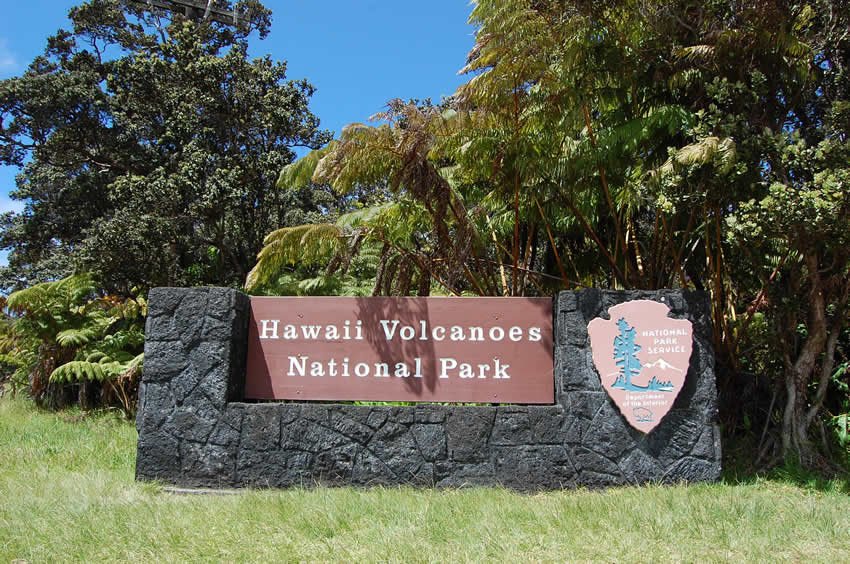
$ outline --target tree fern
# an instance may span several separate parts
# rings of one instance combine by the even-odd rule
[[[734,140],[727,138],[723,139],[713,136],[707,136],[694,143],[682,147],[674,151],[665,163],[650,173],[654,177],[663,177],[673,174],[683,167],[694,166],[714,165],[719,174],[724,174],[730,170],[735,161],[736,153]]]
[[[55,383],[81,381],[102,381],[116,377],[122,372],[124,367],[118,362],[95,363],[84,361],[71,361],[57,368],[51,373],[50,380]]]
[[[116,379],[131,369],[135,370],[143,364],[143,354],[133,355],[122,351],[112,356],[100,352],[91,354],[84,360],[71,361],[56,368],[50,375],[50,380],[54,382],[97,381],[103,382]]]
[[[345,249],[345,232],[335,224],[309,224],[299,226],[283,228],[273,232],[266,237],[264,246],[258,255],[258,261],[247,277],[246,287],[250,292],[269,282],[274,276],[279,275],[284,267],[299,264],[327,263],[334,256]]]
[[[134,387],[135,381],[125,380],[119,384],[124,373],[129,370],[134,359],[141,351],[144,340],[143,324],[147,304],[143,298],[127,299],[109,295],[98,297],[96,285],[89,274],[80,274],[61,280],[36,285],[9,295],[8,308],[14,316],[6,322],[0,342],[0,352],[7,364],[15,365],[15,381],[28,383],[30,393],[39,401],[46,401],[52,390],[64,384],[86,382],[109,382],[108,387],[122,397],[121,404],[128,410],[132,409],[127,386]]]
[[[85,327],[63,330],[56,334],[56,340],[59,345],[65,347],[70,347],[79,348],[89,343],[94,339],[101,335],[98,327]]]

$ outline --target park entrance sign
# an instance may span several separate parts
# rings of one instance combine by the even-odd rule
[[[190,486],[214,487],[405,484],[424,486],[498,485],[525,490],[642,483],[717,480],[720,472],[720,449],[709,304],[704,293],[672,290],[562,292],[554,299],[440,298],[253,298],[226,288],[154,288],[149,295],[144,371],[139,391],[137,478]]]
[[[549,404],[554,402],[552,323],[552,300],[548,298],[372,298],[326,297],[320,298],[252,297],[249,328],[245,397],[251,399],[320,400],[345,400]]]

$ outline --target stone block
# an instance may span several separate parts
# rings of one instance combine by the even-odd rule
[[[560,406],[529,406],[528,411],[529,422],[532,430],[532,436],[530,444],[563,444],[563,426],[566,419],[564,409]]]
[[[664,474],[662,480],[667,483],[690,482],[688,483],[711,481],[715,481],[719,479],[720,475],[720,465],[710,461],[694,458],[688,456],[677,460],[670,466]]]
[[[577,311],[578,304],[575,292],[561,292],[557,295],[555,312],[560,313],[564,313]]]
[[[615,407],[608,401],[602,403],[599,410],[582,436],[582,445],[611,460],[617,460],[634,447],[635,443],[635,437],[642,434],[628,425]]]
[[[208,291],[206,315],[214,319],[221,321],[231,321],[241,310],[245,308],[244,299],[245,295],[226,288],[210,288]]]
[[[704,427],[702,433],[690,453],[691,456],[708,461],[717,461],[721,459],[721,454],[720,433],[719,426],[715,425],[711,427]]]
[[[501,485],[514,489],[523,490],[536,490],[544,488],[559,488],[574,484],[575,478],[575,471],[566,448],[560,445],[524,445],[515,447],[495,448],[493,458],[496,478]]]
[[[414,422],[419,423],[430,423],[441,424],[446,420],[447,406],[427,405],[417,405],[414,409]]]
[[[355,420],[350,412],[345,413],[347,414],[337,413],[331,414],[330,427],[334,430],[348,438],[360,444],[364,445],[368,443],[374,432],[371,428]]]
[[[156,288],[150,292],[145,351],[146,359],[139,397],[137,477],[193,486],[236,486],[281,487],[326,484],[441,486],[500,485],[521,490],[663,482],[716,480],[720,473],[720,447],[709,306],[705,293],[672,291],[604,291],[596,289],[561,293],[554,302],[555,405],[503,406],[367,406],[321,403],[239,403],[243,393],[249,300],[243,293],[225,288]],[[605,316],[610,305],[634,299],[654,299],[670,305],[673,316],[691,319],[696,333],[688,378],[673,408],[647,436],[630,427],[603,389],[593,362],[585,324],[594,317]]]
[[[176,310],[173,319],[173,327],[177,332],[181,341],[186,345],[190,345],[201,340],[202,336],[202,331],[206,317],[206,311],[208,290],[201,288],[188,290]]]
[[[234,450],[223,446],[210,444],[205,445],[196,443],[184,442],[181,446],[181,469],[184,479],[182,484],[204,486],[213,483],[221,487],[228,487],[233,486],[236,468],[236,454]]]
[[[458,488],[476,486],[490,486],[498,484],[494,465],[490,460],[485,462],[469,463],[459,463],[435,464],[435,478],[437,478],[436,485],[440,487]]]
[[[187,288],[158,287],[150,290],[148,297],[148,317],[172,316],[186,294]]]
[[[446,431],[449,455],[452,460],[459,462],[470,462],[489,459],[489,438],[492,430],[496,412],[496,408],[482,407],[458,407],[450,412],[446,424]]]
[[[445,429],[441,424],[414,424],[411,428],[411,432],[416,442],[416,444],[423,458],[427,461],[432,462],[438,459],[445,459],[447,456],[447,445]]]
[[[624,478],[624,481],[631,484],[639,484],[660,481],[663,474],[661,465],[656,458],[639,449],[636,449],[622,457],[618,464],[621,474]]]
[[[174,325],[174,320],[173,316],[163,315],[156,317],[148,315],[145,325],[145,329],[146,335],[155,335],[158,340],[163,341],[176,341],[180,339],[179,334]]]
[[[279,413],[274,404],[256,404],[247,409],[242,423],[241,434],[241,443],[244,448],[260,451],[275,450],[280,444],[281,426]]]
[[[178,481],[181,475],[179,444],[178,439],[162,430],[145,431],[139,438],[137,446],[136,478],[146,480],[162,480],[166,482],[173,482]]]
[[[532,430],[527,408],[523,407],[498,407],[496,413],[494,425],[490,441],[490,445],[524,445],[532,443]]]
[[[137,429],[140,433],[155,430],[162,426],[166,420],[177,406],[170,387],[167,383],[149,382],[140,384],[138,407],[136,422]],[[150,404],[150,409],[146,406]]]
[[[351,478],[357,453],[362,448],[355,443],[349,442],[342,445],[316,454],[312,460],[312,465],[311,472],[315,479],[321,483],[333,484],[336,483],[347,483]]]
[[[383,408],[373,408],[370,412],[367,418],[366,424],[373,429],[377,429],[381,427],[387,420],[388,416],[388,410]]]
[[[312,460],[312,455],[298,451],[284,450],[279,449],[266,451],[240,449],[237,454],[235,483],[240,486],[263,487],[284,487],[296,485],[312,485],[313,481],[309,475],[309,470]]]
[[[357,485],[362,485],[366,486],[396,484],[400,483],[400,479],[387,465],[384,461],[369,450],[369,449],[365,448],[358,451],[354,461],[351,476],[351,483]]]
[[[188,367],[189,361],[187,351],[180,346],[179,341],[160,341],[147,339],[144,347],[145,359],[142,378],[142,382],[165,382],[169,381],[182,372]]]
[[[592,450],[587,446],[582,446],[575,449],[573,459],[576,465],[576,469],[580,471],[590,471],[597,474],[603,474],[613,476],[620,476],[622,472],[615,462]]]

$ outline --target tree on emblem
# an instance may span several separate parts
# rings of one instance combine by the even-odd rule
[[[620,318],[617,323],[620,333],[614,340],[614,358],[618,367],[620,368],[620,372],[612,387],[628,390],[632,390],[639,389],[632,382],[632,378],[640,374],[642,366],[636,354],[642,349],[635,343],[636,333],[635,329],[628,325],[624,318]]]

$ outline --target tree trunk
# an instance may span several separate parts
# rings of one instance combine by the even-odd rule
[[[809,252],[804,256],[810,285],[808,335],[796,360],[786,371],[785,379],[786,401],[782,430],[782,454],[786,459],[793,454],[797,454],[801,461],[811,455],[811,446],[808,436],[808,421],[806,415],[807,389],[816,368],[818,359],[824,351],[827,341],[828,332],[826,316],[826,302],[823,291],[823,286],[819,270],[819,262],[816,254]]]

